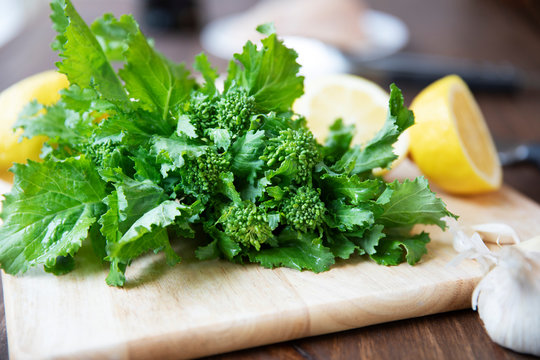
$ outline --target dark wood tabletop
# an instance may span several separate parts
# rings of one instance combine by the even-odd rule
[[[471,60],[481,64],[489,63],[514,66],[530,73],[540,74],[540,7],[536,1],[471,0],[412,0],[406,1],[372,0],[367,3],[371,8],[395,15],[405,21],[410,33],[410,39],[404,51]],[[469,310],[453,312],[371,326],[348,331],[281,343],[214,356],[215,359],[343,359],[359,358],[380,359],[524,359],[529,357],[505,349],[493,343],[488,337],[476,312]],[[540,143],[540,90],[523,89],[511,92],[476,91],[475,95],[496,141],[503,143]],[[49,45],[54,35],[48,19],[48,8],[42,7],[16,38],[0,48],[0,90],[36,72],[53,68],[57,59]],[[169,32],[153,29],[143,23],[143,30],[155,39],[156,47],[172,59],[190,64],[194,55],[202,51],[197,30]],[[90,21],[105,12],[112,12],[117,15],[132,12],[139,21],[143,19],[143,0],[72,0],[85,19]],[[518,164],[504,169],[504,181],[536,202],[540,202],[540,170],[532,164]],[[241,10],[253,4],[256,0],[237,0],[233,2],[216,0],[199,1],[199,23],[204,24],[217,17]],[[8,358],[7,337],[2,299],[0,315],[0,359]],[[405,81],[399,83],[408,104],[424,84]],[[226,67],[226,61],[209,57],[223,71]],[[376,78],[380,85],[387,87],[390,79]]]

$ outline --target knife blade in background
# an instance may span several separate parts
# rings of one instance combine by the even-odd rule
[[[524,163],[530,163],[535,165],[540,171],[540,143],[535,143],[513,144],[510,143],[497,141],[496,144],[501,165],[506,166],[510,166],[519,164]]]
[[[416,84],[423,87],[449,74],[459,75],[473,91],[500,92],[510,93],[522,90],[540,90],[540,73],[525,71],[510,64],[496,64],[488,62],[479,62],[466,59],[418,53],[400,52],[390,55],[367,59],[360,54],[349,53],[315,39],[294,36],[296,37],[284,37],[287,44],[294,47],[299,56],[299,61],[306,73],[310,73],[312,69],[322,69],[328,73],[343,72],[353,73],[370,78],[383,78],[389,82],[395,82],[399,83],[408,82]],[[331,59],[333,61],[324,63],[323,59]]]
[[[486,62],[477,62],[466,59],[415,53],[401,52],[387,57],[371,61],[366,61],[359,59],[353,54],[343,54],[351,64],[351,70],[356,74],[387,77],[390,81],[400,82],[407,81],[424,86],[449,74],[460,75],[473,91],[506,92],[514,92],[527,89],[540,90],[540,73],[532,73],[521,70],[510,64],[497,64]]]

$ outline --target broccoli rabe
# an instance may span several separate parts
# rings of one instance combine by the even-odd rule
[[[352,145],[353,129],[337,121],[330,129],[329,138],[324,145],[318,144],[302,116],[293,113],[292,104],[304,92],[295,50],[287,48],[268,25],[260,28],[266,36],[258,47],[249,41],[230,63],[222,91],[217,84],[218,72],[203,54],[197,57],[193,68],[201,73],[205,84],[198,84],[185,66],[165,58],[147,41],[132,17],[106,15],[88,28],[69,0],[53,0],[53,19],[58,34],[53,47],[60,52],[59,71],[65,73],[71,85],[57,104],[45,107],[33,105],[19,124],[27,137],[43,135],[49,138],[43,163],[15,164],[13,193],[6,195],[0,215],[0,265],[9,275],[27,271],[31,266],[44,265],[57,273],[76,264],[76,253],[88,239],[100,260],[111,262],[108,284],[123,286],[126,266],[143,253],[164,251],[169,264],[179,261],[168,236],[176,236],[180,242],[192,236],[199,246],[198,258],[222,257],[236,262],[256,261],[267,267],[282,266],[319,272],[329,269],[337,257],[346,259],[356,252],[382,264],[415,263],[426,250],[427,235],[411,233],[417,223],[446,226],[441,218],[452,215],[429,189],[426,179],[389,183],[373,179],[372,168],[389,166],[393,160],[392,143],[413,121],[413,114],[404,107],[399,88],[391,86],[388,117],[384,126],[366,146]],[[123,64],[110,64],[111,48],[115,55]],[[116,36],[118,28],[130,33],[120,39]]]
[[[252,201],[244,201],[244,202],[232,205],[226,208],[218,221],[223,227],[224,233],[229,236],[235,241],[247,246],[251,246],[258,250],[260,249],[261,245],[273,237],[272,230],[267,220],[267,217],[263,208],[256,206]]]
[[[235,134],[242,130],[246,130],[250,125],[250,119],[255,109],[255,100],[253,96],[249,96],[243,91],[238,90],[234,91],[230,91],[220,98],[216,105],[217,113],[217,119],[216,119],[218,127],[229,130],[234,134]]]
[[[188,158],[180,172],[180,182],[184,192],[197,197],[210,195],[215,190],[219,183],[220,179],[220,174],[228,170],[230,163],[230,157],[228,153],[219,153],[215,147],[209,147],[204,153],[197,157],[193,158]]]
[[[97,143],[89,142],[91,143],[86,143],[80,146],[80,151],[87,157],[93,161],[96,165],[101,166],[104,164],[104,160],[111,156],[114,151],[118,149],[117,145],[113,144],[110,142],[105,142]]]
[[[225,129],[230,131],[234,136],[243,130],[247,130],[250,125],[251,115],[253,115],[255,110],[255,100],[253,96],[248,96],[245,91],[237,90],[230,90],[229,92],[211,97],[205,94],[194,93],[181,109],[181,115],[187,115],[191,123],[195,128],[198,136],[205,136],[208,129]]]
[[[206,95],[198,93],[194,93],[189,100],[185,103],[181,113],[188,116],[192,125],[194,126],[199,136],[204,136],[206,129],[215,128],[217,127],[217,120],[214,100]]]
[[[282,215],[285,217],[286,223],[292,226],[299,231],[307,232],[315,229],[323,223],[324,217],[326,210],[325,204],[320,200],[320,190],[307,186],[303,186],[299,188],[289,196],[284,198],[281,208]]]
[[[259,159],[263,160],[270,169],[277,169],[283,166],[293,167],[293,180],[300,184],[310,182],[314,166],[321,160],[321,153],[318,145],[311,131],[306,128],[302,128],[298,130],[289,129],[280,131],[279,136],[269,139],[268,144],[265,148],[263,154]]]

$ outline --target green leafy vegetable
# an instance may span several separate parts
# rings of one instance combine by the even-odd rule
[[[14,189],[5,202],[2,214],[5,223],[0,228],[0,262],[5,270],[10,273],[25,271],[31,266],[41,264],[52,266],[60,256],[74,255],[80,247],[82,242],[87,236],[89,227],[104,213],[105,207],[102,201],[105,196],[105,182],[101,180],[94,166],[88,159],[78,157],[60,161],[49,160],[42,163],[29,162],[28,165],[15,165],[13,171],[15,175]]]
[[[149,43],[131,16],[104,15],[87,27],[69,0],[56,0],[51,3],[53,27],[59,33],[52,45],[62,58],[57,68],[68,76],[71,84],[56,105],[44,106],[30,102],[15,125],[25,130],[23,137],[48,136],[43,150],[44,162],[14,166],[15,182],[12,192],[6,196],[0,216],[5,223],[0,227],[0,264],[7,273],[16,274],[38,265],[55,274],[63,274],[76,267],[76,253],[84,241],[90,241],[98,258],[110,263],[107,284],[121,287],[126,281],[125,271],[133,260],[147,251],[164,251],[168,265],[181,261],[170,244],[170,237],[194,237],[201,243],[195,254],[200,259],[224,258],[235,262],[256,262],[266,267],[285,266],[300,270],[325,271],[338,259],[365,254],[379,264],[395,265],[405,261],[413,265],[426,253],[427,233],[410,233],[415,224],[435,224],[445,229],[444,217],[453,216],[429,189],[426,179],[387,183],[372,175],[372,168],[388,167],[396,157],[391,148],[399,135],[415,121],[412,113],[404,105],[400,90],[392,84],[388,118],[383,128],[366,145],[351,145],[355,127],[336,120],[324,145],[317,143],[304,118],[292,112],[291,105],[304,92],[295,51],[284,46],[269,23],[257,29],[266,36],[259,48],[251,42],[231,61],[223,92],[216,85],[218,73],[204,54],[196,56],[193,68],[201,73],[204,83],[198,85],[185,66],[168,60]],[[113,66],[110,61],[121,61],[120,66]]]
[[[94,86],[105,99],[125,105],[130,104],[129,99],[119,79],[114,71],[98,41],[88,26],[82,19],[69,0],[56,0],[51,3],[53,13],[51,17],[55,28],[59,33],[53,45],[54,49],[60,51],[60,56],[64,59],[58,65],[59,71],[67,75],[70,82],[84,88]]]

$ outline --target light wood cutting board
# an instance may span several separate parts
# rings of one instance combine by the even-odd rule
[[[190,358],[391,321],[470,307],[472,290],[482,274],[475,262],[465,261],[456,267],[448,267],[448,262],[456,255],[451,244],[452,234],[429,226],[432,237],[428,254],[416,267],[405,264],[393,267],[384,267],[359,257],[346,261],[340,261],[329,271],[319,274],[282,268],[271,270],[255,265],[237,265],[222,261],[198,262],[189,254],[190,244],[180,249],[184,262],[170,269],[159,255],[148,256],[134,262],[127,272],[128,284],[122,289],[108,287],[104,282],[108,269],[95,264],[91,250],[82,248],[77,271],[59,278],[36,269],[22,276],[3,275],[4,297],[10,358],[15,359],[62,358],[121,359]],[[503,222],[513,227],[524,240],[540,233],[540,206],[507,187],[488,195],[461,198],[440,194],[452,212],[460,215],[459,225],[463,226],[491,222]],[[415,176],[418,171],[409,163],[405,163],[392,175],[399,178]]]

